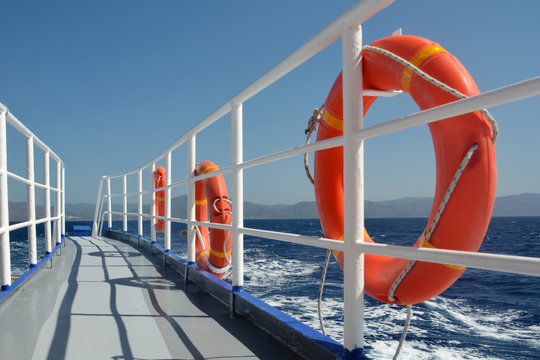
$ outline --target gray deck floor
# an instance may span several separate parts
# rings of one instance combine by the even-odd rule
[[[198,359],[295,359],[294,355],[255,326],[241,319],[231,320],[225,307],[193,285],[184,286],[180,278],[173,276],[173,269],[164,270],[128,244],[106,238],[84,237],[66,238],[66,247],[62,249],[62,256],[53,256],[53,269],[43,269],[32,277],[25,286],[0,306],[0,349],[2,359]]]

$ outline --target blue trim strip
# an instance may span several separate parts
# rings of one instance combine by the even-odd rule
[[[244,292],[244,287],[242,286],[234,286],[233,285],[232,290],[235,294],[238,293]]]
[[[366,355],[364,352],[363,348],[358,348],[351,351],[347,349],[344,348],[341,354],[339,355],[338,359],[341,360],[370,360]]]
[[[13,282],[11,286],[7,285],[2,285],[0,291],[0,303],[12,293],[43,266],[47,263],[52,256],[57,252],[64,242],[63,238],[62,241],[56,245],[52,252],[46,252],[46,255],[36,264],[31,264],[29,268],[26,272]]]
[[[311,339],[335,354],[339,354],[343,352],[343,345],[340,343],[328,337],[316,330],[277,309],[272,306],[242,290],[235,292],[236,296],[240,297],[254,306],[266,312],[281,322],[286,324],[298,332]]]

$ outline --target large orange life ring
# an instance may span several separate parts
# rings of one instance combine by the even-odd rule
[[[464,156],[475,143],[478,147],[461,176],[428,242],[421,236],[413,246],[470,251],[477,251],[481,245],[489,224],[495,197],[496,183],[496,166],[495,149],[492,141],[493,131],[489,122],[480,111],[446,119],[429,124],[435,151],[436,167],[436,188],[433,205],[428,222],[428,227],[436,216],[437,210]],[[466,269],[462,267],[417,261],[411,266],[409,260],[375,255],[365,254],[365,293],[384,302],[406,305],[422,302],[440,294],[455,282]],[[433,77],[468,96],[480,93],[477,86],[463,65],[452,55],[439,45],[429,40],[413,36],[392,36],[377,41],[371,45],[390,51],[408,61]],[[455,101],[456,97],[429,83],[404,66],[389,58],[374,51],[364,50],[362,57],[364,89],[385,90],[401,89],[408,93],[422,110]],[[343,240],[344,209],[343,184],[343,148],[339,147],[316,152],[314,161],[315,195],[325,237]],[[325,104],[317,135],[317,141],[343,135],[342,77],[340,73],[331,90]],[[364,115],[377,97],[366,96],[363,100]],[[343,269],[343,253],[333,252]],[[365,242],[373,242],[366,231]],[[393,298],[387,296],[392,286]],[[406,267],[410,268],[408,272],[402,272]],[[406,273],[401,280],[395,281]]]
[[[165,216],[165,190],[161,190],[156,192],[155,197],[155,216],[159,216],[161,217]],[[158,166],[154,171],[153,175],[154,179],[154,190],[165,186],[165,170],[162,166]],[[162,219],[154,219],[154,225],[157,231],[163,232],[165,228],[165,221]]]
[[[231,236],[230,231],[213,228],[209,231],[207,227],[198,227],[198,231],[196,245],[196,262],[199,267],[205,269],[217,277],[222,278],[226,273],[230,266],[229,262],[231,257]],[[202,222],[208,221],[208,208],[210,211],[210,222],[224,224],[230,224],[231,220],[231,208],[225,181],[222,175],[218,175],[195,182],[196,216],[196,220]],[[195,172],[195,176],[201,175],[218,170],[218,166],[209,161],[204,161],[196,165]]]

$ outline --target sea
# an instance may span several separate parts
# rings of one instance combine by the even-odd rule
[[[452,286],[439,296],[413,307],[413,316],[399,359],[540,359],[540,278],[474,269],[467,269],[463,276]],[[316,329],[321,329],[317,306],[317,300],[326,250],[317,248],[245,236],[245,290],[280,310]],[[540,257],[540,217],[494,217],[491,222],[480,252]],[[402,333],[407,311],[401,306],[385,304],[366,296],[365,303],[365,350],[371,359],[392,359]],[[322,302],[322,313],[327,334],[338,342],[343,342],[343,273],[335,260],[331,258],[326,278]],[[376,242],[408,246],[414,243],[426,225],[427,218],[377,218],[364,221],[369,233]],[[245,227],[323,237],[319,219],[255,220],[245,219]],[[11,234],[12,264],[14,275],[23,273],[27,267],[27,240],[26,229],[21,229]],[[173,223],[171,230],[172,236],[172,251],[181,257],[186,257],[186,238],[180,235],[186,225]],[[73,225],[92,225],[89,221],[66,222],[66,233],[70,234]],[[43,255],[43,228],[38,226],[38,252]],[[137,233],[137,221],[128,221],[128,232]],[[149,222],[144,224],[145,238],[150,236]],[[121,230],[122,223],[114,220],[112,229]],[[163,244],[162,234],[157,240]]]

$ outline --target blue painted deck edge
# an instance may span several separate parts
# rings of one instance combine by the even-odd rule
[[[226,281],[218,278],[206,271],[197,268],[195,264],[187,262],[171,252],[166,250],[158,244],[138,235],[130,234],[126,234],[120,231],[108,230],[107,232],[113,234],[115,238],[131,241],[125,237],[133,237],[133,242],[137,242],[137,240],[142,240],[150,246],[158,250],[164,255],[174,261],[197,272],[201,276],[211,283],[224,289],[235,296],[240,298],[254,307],[274,318],[278,322],[284,324],[297,333],[316,343],[340,359],[357,359],[362,360],[368,358],[362,357],[358,357],[358,355],[364,356],[363,349],[356,349],[351,352],[344,350],[343,345],[327,336],[294,318],[286,314],[245,291],[243,287],[234,287]]]
[[[256,297],[246,292],[242,289],[234,291],[236,296],[240,297],[257,308],[267,313],[280,322],[286,324],[294,330],[317,343],[331,352],[337,355],[341,354],[343,350],[342,344],[336,341],[294,318],[288,315],[268,304]]]
[[[62,236],[60,242],[56,243],[55,248],[49,253],[48,251],[46,254],[37,264],[31,265],[27,271],[12,283],[13,284],[6,289],[2,289],[0,292],[0,304],[7,298],[12,294],[16,292],[23,284],[37,272],[53,257],[63,244],[65,240],[65,236]]]

